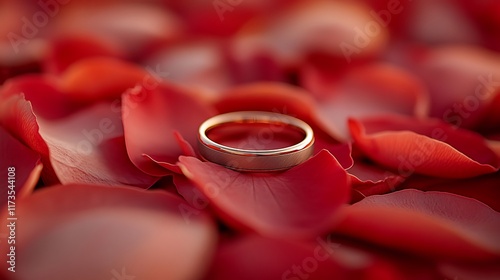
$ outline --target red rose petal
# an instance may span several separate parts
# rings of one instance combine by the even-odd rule
[[[368,280],[383,279],[440,279],[433,265],[411,256],[391,255],[364,247],[356,246],[342,241],[332,240],[329,235],[326,239],[318,237],[311,241],[301,242],[279,239],[272,239],[254,235],[247,235],[231,240],[223,240],[219,247],[207,279],[288,279],[292,280],[303,279],[364,279]]]
[[[104,99],[113,100],[118,100],[123,92],[128,89],[133,87],[137,84],[149,85],[153,83],[159,84],[153,76],[144,69],[139,66],[113,58],[96,57],[94,58],[89,58],[78,61],[73,64],[62,73],[59,84],[62,91],[66,93],[74,100],[78,102],[89,103],[100,101]]]
[[[127,156],[123,134],[123,130],[120,112],[115,110],[111,103],[100,103],[72,115],[60,121],[47,121],[39,118],[40,134],[49,146],[51,163],[58,177],[62,183],[84,183],[107,184],[111,185],[116,184],[133,185],[145,188],[150,187],[158,178],[146,175],[134,166]]]
[[[157,162],[164,162],[171,165],[175,164],[179,156],[185,154],[186,144],[179,145],[178,133],[192,146],[196,146],[199,126],[205,120],[213,115],[212,109],[204,103],[196,100],[192,93],[184,89],[168,84],[162,84],[150,89],[139,86],[130,90],[123,96],[122,105],[122,111],[126,142],[128,155],[133,163],[144,172],[155,175],[165,175],[169,172],[152,161],[148,157]]]
[[[458,263],[443,263],[439,264],[438,268],[444,276],[448,278],[448,279],[475,280],[479,279],[484,280],[495,280],[500,279],[500,268],[498,265],[498,261],[491,261],[493,262],[470,263],[456,262]]]
[[[162,161],[155,160],[150,155],[143,154],[142,156],[148,160],[158,165],[159,166],[150,165],[143,161],[143,166],[148,166],[148,170],[155,170],[158,174],[162,174],[167,175],[168,173],[164,170],[157,168],[160,166],[165,169],[173,172],[179,174],[183,174],[180,168],[177,164]],[[175,130],[174,135],[178,143],[183,155],[188,156],[197,157],[196,153],[191,145]]]
[[[357,160],[352,167],[347,170],[351,178],[353,190],[357,193],[362,195],[362,198],[367,196],[379,194],[384,194],[396,190],[397,186],[404,182],[405,178],[390,171],[371,164],[365,163],[360,160]],[[357,202],[359,199],[351,202]]]
[[[456,1],[422,1],[418,2],[409,2],[404,6],[403,13],[396,15],[407,21],[406,29],[401,29],[399,35],[408,40],[419,42],[430,45],[471,45],[479,43],[479,31],[474,21],[468,18],[464,12],[458,6]],[[411,13],[405,13],[408,8]],[[390,23],[391,26],[396,24]]]
[[[222,113],[236,111],[258,110],[291,115],[308,122],[314,119],[315,109],[315,105],[314,100],[310,97],[306,91],[298,87],[282,83],[268,82],[259,82],[261,83],[248,84],[234,87],[225,92],[220,99],[214,105],[218,111]]]
[[[274,15],[264,24],[259,21],[251,23],[235,38],[234,43],[235,52],[238,57],[249,57],[262,50],[268,50],[274,57],[278,58],[282,65],[293,66],[301,62],[304,57],[311,53],[316,52],[327,54],[328,56],[338,58],[345,66],[352,61],[375,56],[381,52],[387,43],[388,39],[388,32],[382,28],[377,29],[377,32],[372,32],[369,38],[366,29],[380,26],[371,17],[369,7],[361,3],[321,1],[301,1],[297,4],[280,12],[278,16]]]
[[[468,131],[454,128],[438,121],[413,119],[400,116],[391,116],[368,119],[362,121],[350,120],[349,127],[358,147],[369,157],[378,163],[398,171],[400,176],[407,177],[414,173],[447,178],[465,178],[494,172],[499,169],[499,161],[495,154],[487,146],[483,138],[478,135]]]
[[[179,164],[183,172],[209,200],[211,204],[225,221],[234,226],[241,229],[250,229],[264,235],[293,237],[312,235],[320,233],[328,223],[332,222],[339,207],[348,201],[349,191],[349,180],[345,171],[330,153],[323,151],[304,163],[287,171],[278,173],[240,173],[209,162],[202,162],[195,158],[189,157],[180,157]]]
[[[70,35],[54,39],[50,41],[50,47],[48,52],[44,58],[44,71],[49,73],[58,74],[62,72],[75,62],[85,58],[100,56],[111,57],[123,57],[122,50],[110,43],[103,40],[99,40],[91,36],[77,35]]]
[[[222,113],[237,111],[265,111],[283,114],[298,118],[306,122],[313,128],[318,147],[328,149],[333,148],[339,144],[333,137],[331,132],[317,115],[317,110],[315,102],[306,91],[300,88],[281,83],[267,82],[256,83],[244,85],[232,88],[222,95],[223,97],[214,104],[217,110]],[[353,160],[346,159],[341,161],[347,165]],[[336,153],[332,149],[331,153]]]
[[[477,260],[498,259],[500,255],[500,244],[497,239],[500,232],[500,213],[494,211],[486,205],[474,200],[452,194],[439,192],[429,192],[425,193],[417,190],[403,190],[391,194],[371,196],[351,206],[346,206],[343,210],[344,217],[339,225],[335,227],[335,232],[365,240],[380,245],[424,255],[430,257],[436,257],[459,260]]]
[[[3,43],[3,40],[8,39],[8,34],[11,33],[16,32],[21,29],[22,22],[18,20],[26,11],[26,7],[22,3],[7,1],[0,1],[0,16],[5,24],[0,27],[0,39],[1,37],[0,44]]]
[[[203,211],[210,213],[214,210],[208,206],[210,206],[210,202],[206,195],[201,192],[194,184],[194,183],[183,175],[182,176],[182,171],[178,174],[173,174],[173,182],[177,194],[184,198],[184,200],[192,207],[184,209],[183,216],[188,222],[192,216],[196,217]]]
[[[368,66],[354,68],[344,76],[341,82],[330,81],[330,88],[327,93],[316,92],[319,91],[325,91],[325,85],[319,86],[324,89],[317,89],[318,85],[310,85],[312,92],[323,97],[318,103],[319,110],[330,130],[335,131],[339,139],[349,139],[347,120],[350,117],[364,117],[383,114],[398,114],[422,117],[427,115],[428,107],[428,96],[425,88],[419,80],[403,70],[387,64],[373,64]]]
[[[466,179],[454,180],[429,177],[416,176],[408,178],[406,182],[397,188],[400,189],[407,189],[407,188],[423,190],[424,191],[438,191],[447,192],[476,199],[486,204],[498,212],[500,212],[500,189],[499,185],[500,179],[500,172]]]
[[[51,164],[49,156],[49,149],[43,138],[39,135],[39,126],[31,104],[24,99],[24,96],[19,94],[15,95],[0,95],[0,124],[14,137],[22,143],[36,152],[40,154],[42,163],[44,167],[42,173],[43,181],[47,184],[54,184],[59,182],[59,181]]]
[[[64,117],[70,114],[80,107],[72,102],[65,93],[61,92],[56,85],[56,81],[45,76],[32,74],[30,75],[24,75],[13,78],[7,81],[2,87],[0,93],[5,99],[7,96],[24,94],[25,98],[31,102],[33,109],[36,115],[47,119],[55,119]]]
[[[314,145],[315,153],[319,153],[322,149],[328,150],[337,160],[344,169],[348,169],[352,167],[354,163],[351,153],[352,153],[352,143],[337,144],[333,144],[324,140],[325,138],[316,136]]]
[[[2,160],[0,163],[0,169],[5,174],[1,184],[0,195],[0,206],[2,210],[9,200],[15,203],[15,199],[19,199],[32,192],[37,182],[41,170],[40,155],[25,146],[7,132],[4,128],[0,126],[0,151],[2,151]],[[14,200],[10,198],[14,196]]]
[[[480,121],[493,97],[496,90],[499,86],[500,76],[500,55],[477,47],[447,46],[434,49],[419,57],[414,63],[415,70],[423,80],[429,89],[431,100],[431,116],[441,119],[456,126],[467,127],[472,127]]]
[[[286,279],[350,279],[349,269],[336,262],[324,251],[319,252],[315,247],[308,243],[304,244],[275,239],[270,239],[254,235],[223,243],[218,250],[210,272],[207,279],[228,280],[238,279],[245,280],[261,279],[263,280]]]
[[[199,215],[188,224],[178,210],[188,206],[180,199],[163,191],[143,191],[126,187],[87,185],[59,185],[38,191],[17,204],[16,213],[19,221],[23,221],[23,226],[16,227],[16,274],[22,279],[111,279],[125,274],[142,279],[196,279],[202,276],[210,262],[216,239],[215,228],[211,220],[204,215]],[[7,262],[2,262],[2,273],[7,273]],[[9,252],[8,246],[2,246],[2,256]],[[0,232],[7,233],[7,228],[3,227]]]

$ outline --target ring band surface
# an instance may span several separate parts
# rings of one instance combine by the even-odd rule
[[[308,159],[312,155],[314,148],[314,137],[312,128],[306,123],[296,118],[281,114],[268,112],[252,111],[242,111],[218,115],[207,120],[199,127],[198,145],[200,154],[204,159],[237,171],[256,172],[261,172],[280,171],[288,169],[301,163]],[[302,140],[296,144],[282,148],[257,150],[249,149],[242,149],[223,145],[212,140],[206,134],[211,130],[225,124],[251,124],[253,123],[286,126],[300,131],[304,136]]]

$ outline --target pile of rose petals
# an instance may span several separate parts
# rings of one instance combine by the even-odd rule
[[[500,5],[494,0],[471,2],[463,0],[358,0],[282,0],[276,1],[214,0],[160,1],[0,0],[0,145],[2,182],[0,192],[0,279],[47,280],[148,279],[500,279]],[[244,110],[277,112],[304,120],[315,130],[315,155],[296,167],[281,172],[241,173],[201,159],[197,149],[198,125],[216,114]],[[260,148],[270,148],[287,141],[274,134],[258,142]],[[15,194],[9,193],[7,173],[15,167]],[[15,212],[8,211],[8,200],[15,201]],[[7,227],[15,216],[15,230]],[[236,146],[249,139],[232,140]],[[259,131],[248,131],[248,135],[260,136]]]

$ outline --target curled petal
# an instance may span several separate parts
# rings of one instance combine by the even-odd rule
[[[353,189],[356,194],[361,194],[361,198],[372,195],[383,194],[396,190],[396,187],[405,181],[405,177],[396,174],[390,171],[368,163],[363,162],[360,160],[356,160],[351,168],[347,170],[351,178]]]
[[[59,182],[54,170],[50,161],[49,150],[48,145],[39,133],[39,126],[37,120],[30,102],[26,101],[22,94],[17,94],[15,95],[0,95],[0,123],[6,131],[22,143],[36,152],[41,156],[41,161],[44,167],[41,176],[46,184],[54,184]]]
[[[16,227],[16,265],[25,269],[17,269],[16,274],[19,279],[61,280],[66,279],[111,279],[120,275],[127,275],[143,279],[196,279],[204,274],[215,246],[216,234],[213,222],[204,215],[199,215],[188,224],[181,215],[181,209],[188,206],[180,199],[164,191],[145,191],[126,187],[90,185],[59,185],[40,190],[16,204],[16,215],[25,225]],[[1,251],[5,256],[9,251],[8,246],[2,246]],[[6,272],[8,265],[5,261],[2,265],[2,273]],[[7,233],[7,229],[1,229],[2,234]]]
[[[398,175],[407,177],[414,173],[439,177],[452,178],[466,178],[494,172],[499,169],[499,160],[492,150],[488,148],[485,141],[481,136],[463,129],[456,129],[442,122],[430,120],[421,120],[403,117],[392,116],[367,119],[361,121],[355,120],[349,120],[349,127],[357,146],[369,157],[378,163],[398,171]]]
[[[188,144],[195,148],[197,143],[198,129],[202,122],[214,114],[211,108],[206,104],[197,100],[191,92],[173,85],[164,83],[152,88],[139,86],[128,91],[123,95],[122,106],[123,122],[128,155],[133,163],[144,172],[155,175],[164,175],[170,172],[149,159],[150,158],[157,162],[162,162],[172,166],[177,162],[178,157],[186,152],[193,153]]]
[[[459,260],[491,260],[500,258],[500,244],[497,239],[500,232],[500,214],[479,201],[443,192],[424,192],[416,190],[404,190],[389,194],[370,196],[351,206],[343,207],[343,218],[339,225],[335,227],[335,232],[365,240],[380,245],[431,257]]]
[[[239,229],[249,229],[264,235],[277,236],[306,236],[321,233],[326,225],[335,219],[337,209],[349,200],[349,182],[347,174],[334,157],[326,151],[322,151],[311,159],[287,171],[276,173],[240,173],[209,162],[204,162],[192,157],[180,157],[179,164],[183,172],[209,200],[210,204],[226,222]]]
[[[73,183],[116,184],[133,185],[145,188],[150,187],[158,178],[145,174],[134,166],[127,156],[123,133],[120,111],[115,108],[112,103],[99,103],[59,121],[49,121],[39,118],[40,134],[49,146],[51,163],[58,177],[62,183]]]
[[[0,119],[4,126],[11,134],[41,155],[44,168],[42,176],[46,184],[78,182],[109,184],[117,184],[134,185],[146,188],[152,185],[157,179],[138,170],[130,161],[126,153],[123,137],[123,130],[119,111],[109,103],[102,103],[89,107],[63,119],[46,119],[36,116],[29,101],[26,101],[22,95],[12,95],[2,104],[7,109],[0,111]]]

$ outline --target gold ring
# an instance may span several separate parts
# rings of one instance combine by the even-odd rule
[[[234,170],[250,172],[261,172],[280,171],[288,169],[301,163],[308,159],[313,154],[314,146],[314,137],[312,128],[305,122],[296,118],[282,114],[256,111],[243,111],[223,114],[215,116],[205,121],[199,128],[198,146],[200,154],[205,160],[210,161]],[[302,140],[293,145],[281,148],[271,149],[241,149],[220,144],[209,138],[207,133],[217,127],[228,124],[269,124],[269,128],[265,131],[269,133],[277,133],[285,126],[298,130],[303,136]]]

